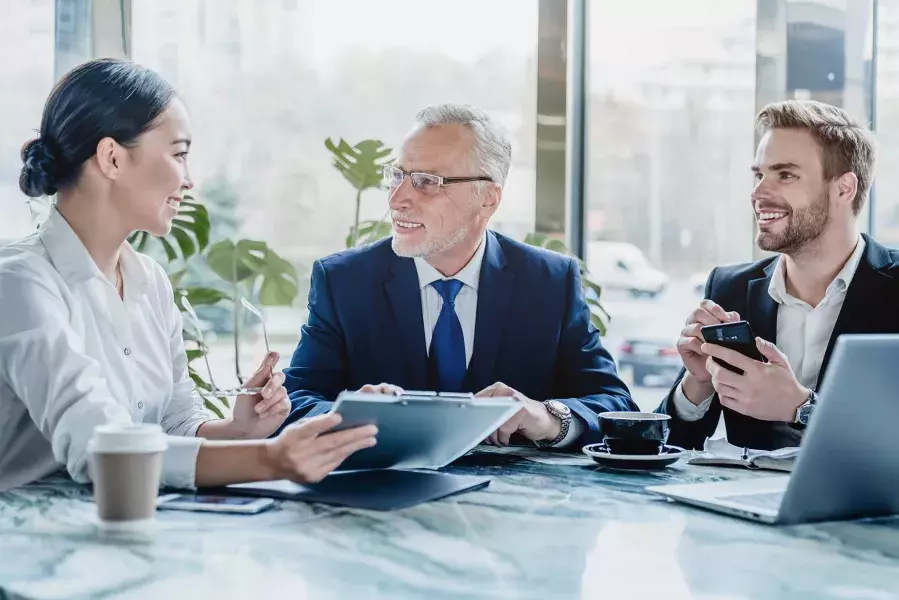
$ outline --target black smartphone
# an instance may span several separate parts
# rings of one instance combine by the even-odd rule
[[[756,345],[755,337],[747,320],[735,322],[701,327],[701,333],[706,343],[719,345],[734,350],[752,359],[762,362],[767,362],[766,358],[760,353]],[[742,375],[744,371],[724,361],[714,358],[715,362],[736,373]]]

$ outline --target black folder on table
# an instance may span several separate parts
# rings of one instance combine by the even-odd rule
[[[352,392],[341,393],[331,409],[343,417],[340,429],[375,423],[378,427],[377,444],[352,455],[333,473],[317,484],[300,485],[289,481],[278,481],[231,485],[223,492],[234,495],[251,495],[321,503],[377,510],[396,510],[463,492],[482,488],[490,483],[487,478],[456,475],[436,471],[468,452],[521,409],[521,402],[509,397],[476,398],[471,394],[460,394],[408,391],[398,396]]]
[[[230,495],[245,496],[257,496],[319,503],[374,510],[398,510],[463,492],[485,488],[489,483],[489,478],[458,475],[434,471],[416,471],[393,469],[333,473],[319,483],[302,485],[285,480],[232,485],[217,491]]]

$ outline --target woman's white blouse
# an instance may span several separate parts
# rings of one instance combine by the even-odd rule
[[[159,264],[125,244],[121,254],[124,300],[95,264],[83,244],[59,212],[55,208],[38,232],[0,250],[0,491],[40,479],[64,466],[76,481],[87,482],[87,445],[95,425],[110,423],[158,423],[169,436],[169,447],[164,457],[163,484],[191,488],[195,482],[196,459],[202,439],[195,437],[199,425],[215,417],[204,409],[188,373],[182,333],[182,323],[167,276]]]

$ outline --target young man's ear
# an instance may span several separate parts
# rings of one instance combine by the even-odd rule
[[[107,137],[102,139],[98,143],[96,153],[96,158],[98,166],[103,175],[109,179],[115,180],[119,178],[121,172],[122,148],[116,141],[111,138]]]
[[[840,198],[851,204],[856,196],[858,188],[858,179],[855,173],[847,172],[840,176],[836,181],[838,191]]]

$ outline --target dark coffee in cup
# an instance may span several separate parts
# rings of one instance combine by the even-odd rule
[[[114,528],[138,528],[151,523],[154,518],[162,469],[163,454],[167,447],[167,439],[159,426],[151,424],[102,425],[95,429],[89,445],[90,460],[89,467],[99,516],[104,525]]]
[[[659,455],[664,447],[668,437],[670,416],[665,414],[636,412],[607,412],[599,414],[600,430],[603,437],[603,442],[612,454],[633,455]]]

